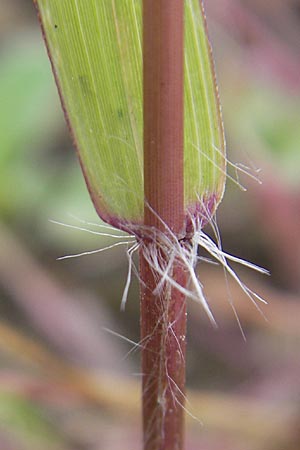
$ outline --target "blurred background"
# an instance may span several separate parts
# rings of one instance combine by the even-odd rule
[[[65,124],[32,2],[25,0],[0,0],[0,380],[0,450],[120,450],[137,450],[141,448],[139,355],[130,341],[139,342],[139,306],[137,281],[133,278],[125,312],[120,313],[120,304],[127,274],[128,262],[123,248],[117,247],[103,253],[58,261],[60,256],[98,249],[113,244],[109,238],[53,224],[50,219],[96,231],[98,226],[86,225],[81,221],[100,223],[92,207]],[[300,100],[300,0],[210,0],[206,6],[211,39],[213,44],[227,139],[229,159],[241,169],[229,168],[230,176],[246,187],[246,192],[229,180],[224,200],[218,211],[218,222],[225,251],[270,269],[271,277],[236,268],[243,281],[269,303],[258,311],[236,284],[230,282],[227,289],[224,273],[219,267],[203,263],[199,265],[199,275],[219,326],[217,330],[213,329],[203,311],[197,304],[189,304],[188,355],[188,411],[199,420],[187,416],[187,450],[300,450],[300,301]],[[234,301],[246,338],[244,340],[229,302]],[[246,165],[251,177],[242,173]]]

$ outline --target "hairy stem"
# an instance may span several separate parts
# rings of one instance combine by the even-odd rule
[[[168,266],[168,250],[159,247],[159,233],[176,235],[179,239],[184,237],[183,140],[183,78],[184,0],[143,0],[143,85],[144,107],[144,152],[145,224],[153,230],[153,238],[145,237],[143,246],[152,246],[162,267]],[[157,293],[156,288],[160,277],[149,265],[141,250],[140,259],[141,289],[141,337],[142,341],[143,405],[144,450],[182,450],[184,445],[184,421],[185,359],[186,308],[184,295],[166,281]],[[186,286],[187,280],[186,272],[179,261],[175,259],[168,272],[176,282],[182,286]]]
[[[141,254],[140,265],[141,277],[145,284],[142,288],[141,299],[142,360],[143,384],[143,415],[144,437],[144,450],[182,450],[184,446],[184,410],[185,378],[186,310],[186,304],[184,296],[177,290],[165,285],[161,295],[152,294],[158,281]],[[172,278],[182,285],[186,285],[186,274],[179,264],[174,263]]]

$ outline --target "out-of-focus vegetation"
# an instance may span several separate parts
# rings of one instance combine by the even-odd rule
[[[119,307],[127,271],[127,260],[123,249],[117,247],[103,253],[57,262],[59,256],[100,248],[113,243],[110,238],[61,227],[48,221],[52,219],[97,231],[97,226],[85,225],[74,216],[88,222],[100,223],[93,211],[64,122],[33,6],[29,1],[2,0],[0,7],[0,241],[1,245],[0,260],[0,436],[1,450],[38,449],[140,449],[138,354],[129,343],[110,333],[107,329],[138,342],[139,317],[137,284],[133,281],[125,313],[120,313]],[[299,90],[300,84],[300,4],[298,0],[214,0],[207,3],[208,21],[214,48],[227,137],[229,160],[250,167],[250,172],[261,180],[262,185],[240,173],[239,181],[248,188],[244,193],[230,181],[217,218],[226,251],[270,268],[272,277],[264,277],[238,269],[243,281],[270,302],[268,306],[261,305],[267,321],[232,282],[228,288],[221,268],[204,263],[199,264],[199,274],[219,325],[218,330],[213,330],[198,305],[190,304],[188,361],[189,409],[204,425],[188,417],[188,450],[203,448],[210,450],[295,450],[299,448],[300,431],[299,427],[300,367],[299,353],[300,289],[300,182],[299,178],[300,112]],[[247,340],[244,342],[228,299],[234,301]]]

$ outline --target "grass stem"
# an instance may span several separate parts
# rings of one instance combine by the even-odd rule
[[[155,246],[159,264],[163,267],[169,266],[168,251],[159,245],[159,234],[170,231],[179,238],[184,238],[183,124],[184,22],[184,0],[143,0],[143,88],[144,110],[144,177],[145,199],[145,225],[153,230],[153,238],[145,238],[143,245]],[[186,318],[186,302],[183,294],[166,282],[157,290],[160,277],[149,265],[141,251],[140,258],[141,292],[141,337],[142,341],[143,405],[144,450],[184,450],[184,410],[185,372]],[[187,274],[179,261],[174,259],[168,272],[176,282],[183,286],[187,284]]]

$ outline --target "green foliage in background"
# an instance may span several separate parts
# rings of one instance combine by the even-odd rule
[[[274,86],[266,86],[255,83],[251,88],[241,94],[243,95],[235,99],[239,104],[238,108],[239,114],[232,118],[235,122],[235,126],[242,139],[246,142],[250,142],[253,147],[251,151],[258,156],[262,153],[267,160],[273,160],[274,167],[280,176],[282,180],[293,186],[299,186],[299,178],[300,156],[299,146],[300,138],[300,128],[299,124],[300,116],[300,107],[298,97],[289,96],[279,90],[274,91]]]
[[[40,147],[44,141],[45,137],[49,138],[57,120],[57,109],[51,100],[53,93],[53,86],[45,62],[45,56],[43,50],[30,39],[25,39],[21,46],[11,46],[2,51],[0,63],[0,140],[1,144],[0,161],[0,207],[3,215],[12,215],[17,208],[26,216],[35,205],[37,197],[45,187],[45,174],[41,165],[42,161]]]
[[[4,427],[7,434],[11,434],[15,442],[19,442],[24,450],[39,450],[46,447],[49,450],[60,450],[65,447],[63,445],[64,440],[49,419],[41,412],[43,411],[31,402],[14,393],[4,392],[0,392],[0,427]]]

